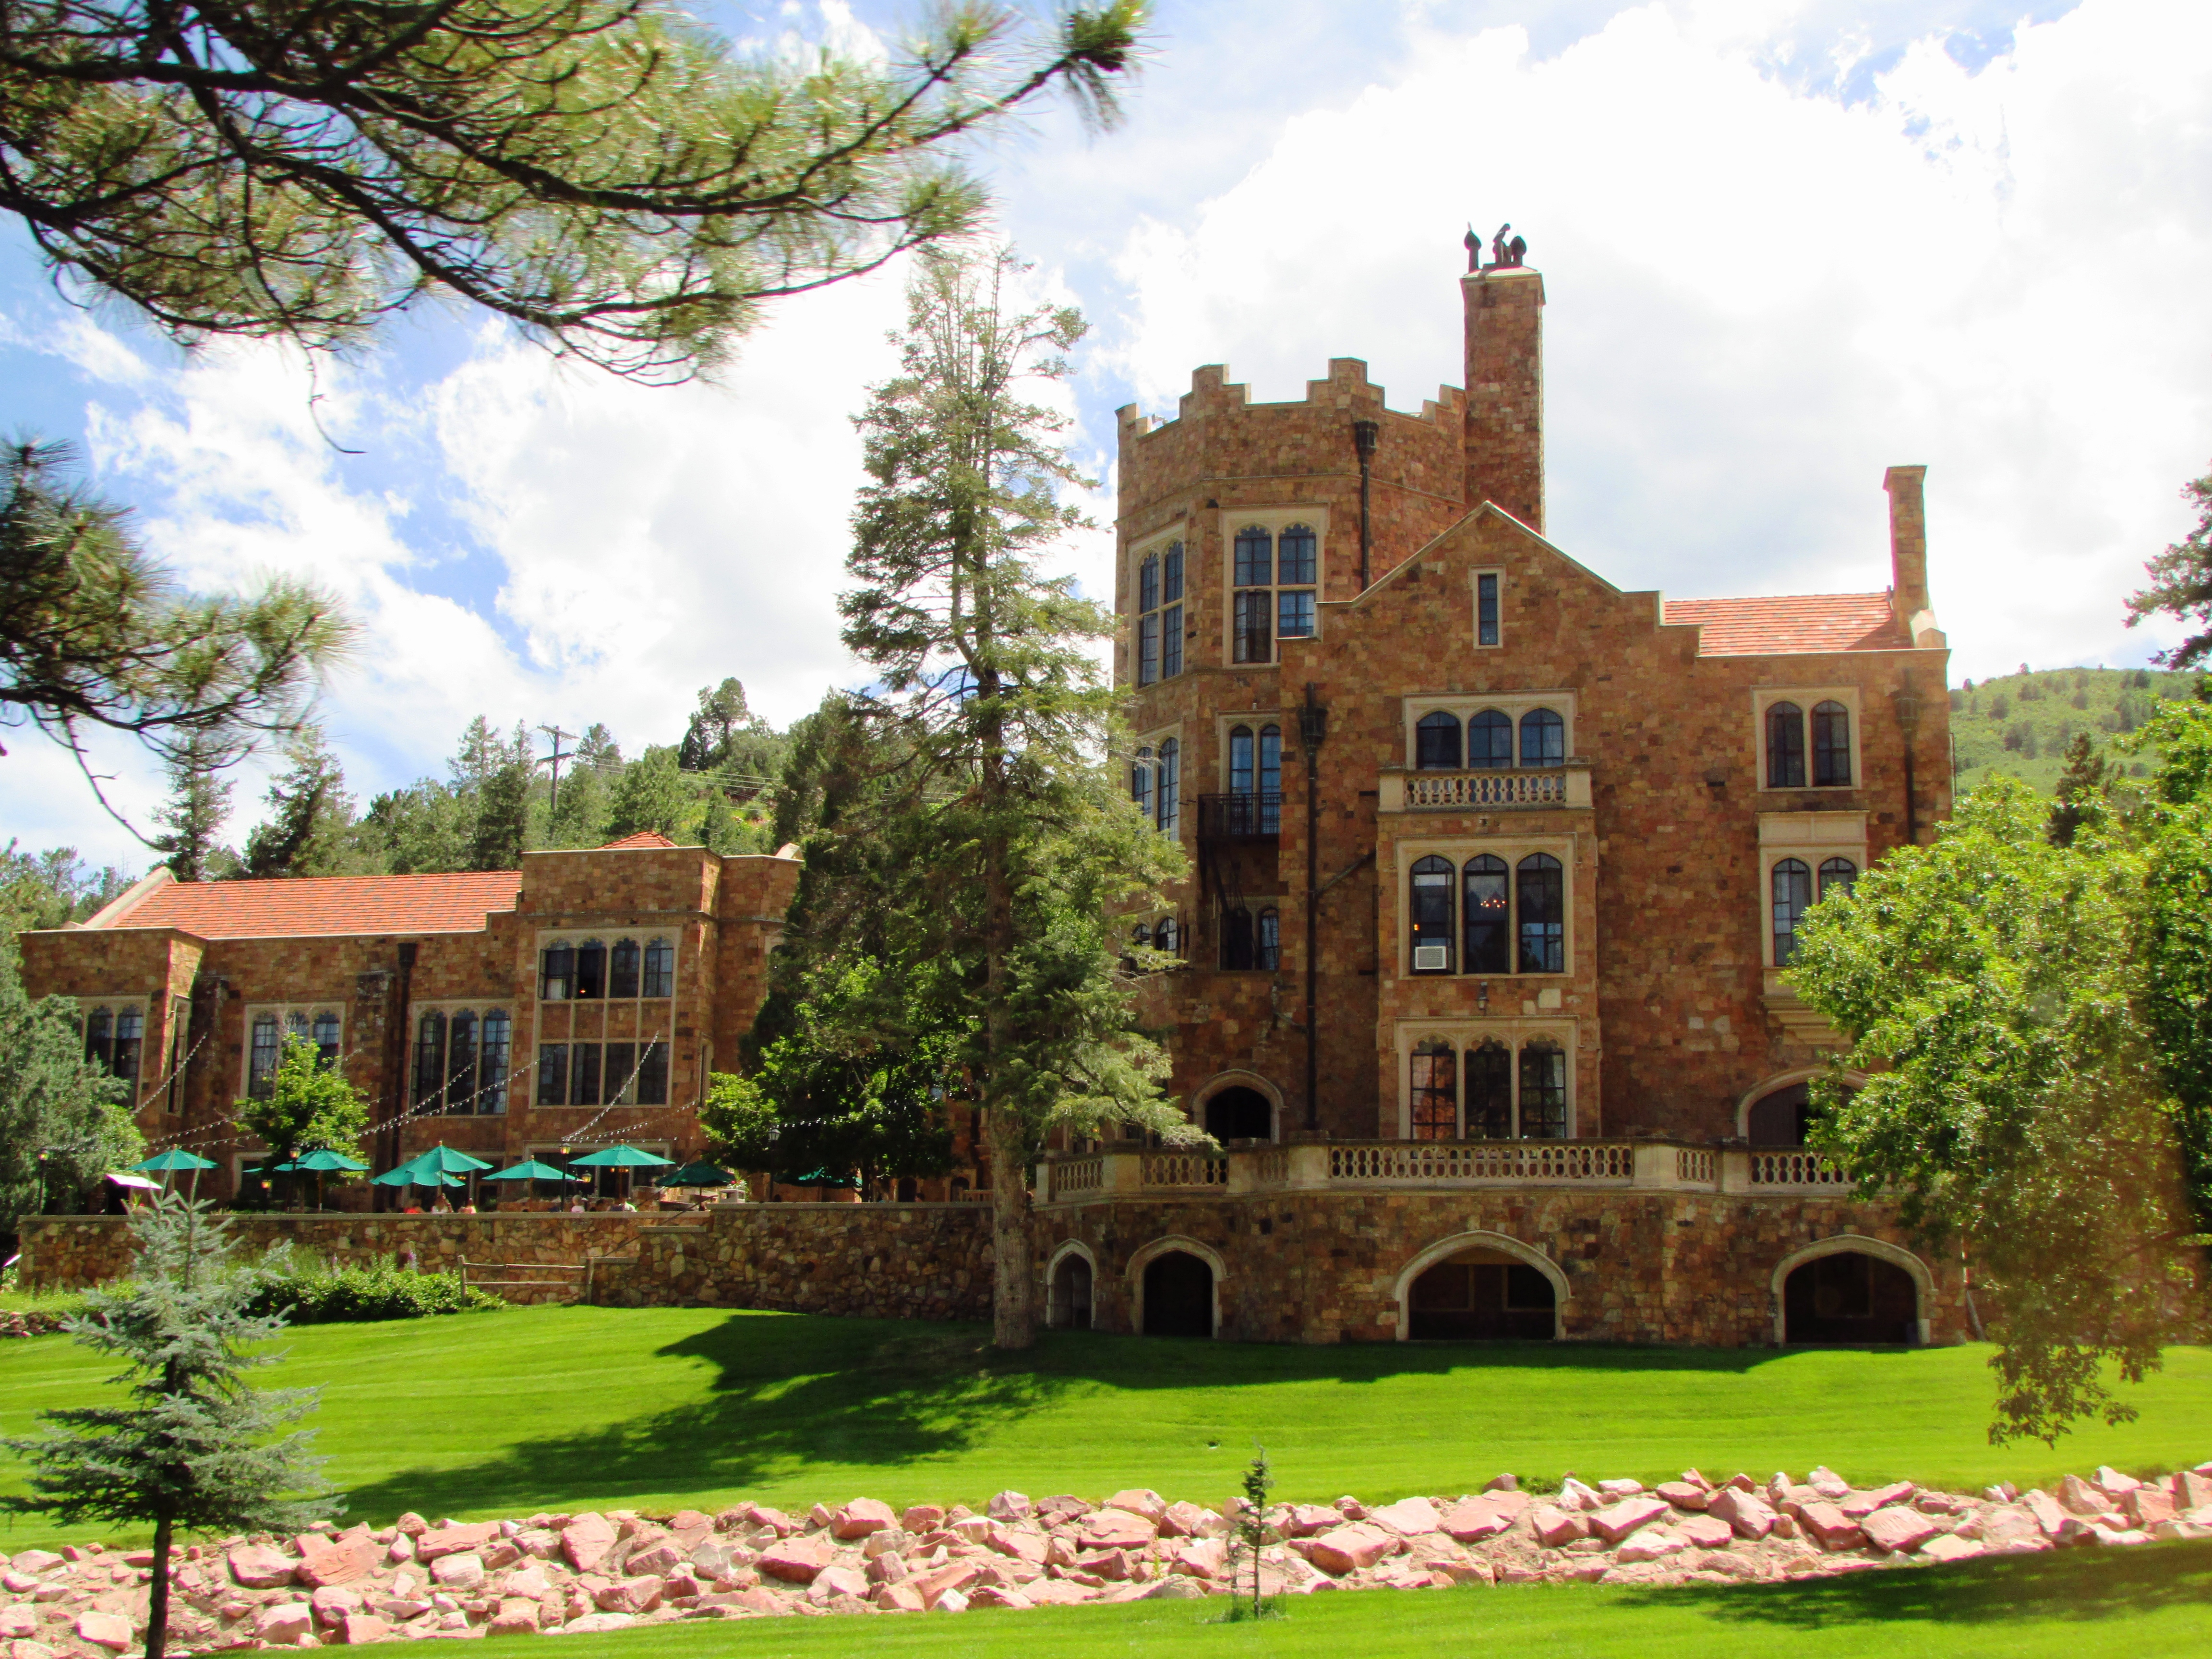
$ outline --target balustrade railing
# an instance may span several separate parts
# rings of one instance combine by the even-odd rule
[[[1334,1182],[1400,1182],[1426,1185],[1558,1182],[1627,1184],[1633,1174],[1633,1147],[1625,1144],[1570,1141],[1501,1142],[1388,1142],[1329,1144],[1329,1179]]]
[[[1146,1188],[1223,1188],[1228,1184],[1230,1164],[1226,1158],[1179,1152],[1149,1152],[1143,1154],[1142,1181]]]
[[[1409,809],[1434,809],[1461,807],[1554,805],[1567,802],[1567,775],[1565,770],[1498,769],[1455,772],[1411,772],[1404,776],[1404,805]]]
[[[1103,1182],[1104,1162],[1102,1157],[1093,1156],[1059,1162],[1051,1166],[1050,1196],[1054,1199],[1089,1195],[1099,1191]]]
[[[1781,1186],[1845,1188],[1856,1185],[1853,1177],[1831,1159],[1817,1153],[1800,1151],[1753,1151],[1750,1154],[1750,1183],[1755,1187],[1778,1187]]]
[[[1710,1149],[1680,1147],[1675,1150],[1675,1179],[1681,1183],[1709,1184],[1715,1182],[1717,1172],[1716,1154]]]

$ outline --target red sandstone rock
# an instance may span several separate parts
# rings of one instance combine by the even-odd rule
[[[1150,1489],[1127,1489],[1111,1495],[1103,1507],[1108,1510],[1117,1510],[1140,1516],[1157,1527],[1165,1512],[1168,1504],[1159,1493]]]
[[[683,1566],[686,1558],[672,1540],[664,1540],[641,1550],[634,1551],[624,1559],[622,1571],[629,1575],[652,1574],[665,1577]]]
[[[2097,1487],[2069,1474],[2062,1480],[2057,1499],[2063,1507],[2077,1516],[2090,1517],[2110,1511],[2113,1507],[2111,1498]]]
[[[348,1616],[339,1628],[340,1638],[347,1645],[367,1644],[388,1640],[394,1634],[394,1626],[385,1620],[372,1614],[356,1613]]]
[[[787,1537],[799,1529],[799,1523],[795,1519],[780,1510],[755,1503],[744,1506],[746,1517],[754,1526],[769,1528],[780,1537]]]
[[[1638,1497],[1625,1499],[1592,1512],[1589,1518],[1593,1532],[1609,1544],[1615,1544],[1644,1527],[1669,1518],[1672,1506],[1655,1498]]]
[[[414,1540],[417,1558],[429,1562],[445,1555],[478,1551],[501,1535],[496,1522],[453,1525],[427,1530]]]
[[[1290,1506],[1283,1519],[1283,1529],[1288,1536],[1294,1538],[1311,1536],[1331,1529],[1342,1523],[1343,1516],[1334,1509],[1316,1504],[1297,1504]]]
[[[1942,1530],[1934,1522],[1903,1504],[1879,1509],[1866,1516],[1859,1523],[1867,1540],[1886,1552],[1894,1553],[1914,1551]]]
[[[1692,1547],[1705,1550],[1723,1550],[1731,1547],[1735,1535],[1732,1524],[1708,1514],[1690,1514],[1674,1522],[1674,1528]]]
[[[1438,1519],[1437,1528],[1462,1544],[1475,1542],[1506,1531],[1512,1522],[1498,1504],[1484,1498],[1473,1498],[1454,1505]]]
[[[840,1540],[854,1540],[896,1526],[898,1517],[888,1504],[873,1498],[855,1498],[836,1512],[830,1528]]]
[[[1167,1506],[1159,1522],[1160,1533],[1164,1536],[1197,1536],[1214,1518],[1211,1511],[1186,1500],[1175,1502]]]
[[[902,1582],[880,1585],[876,1589],[872,1598],[876,1606],[888,1612],[920,1613],[927,1610],[927,1606],[919,1591],[909,1583]]]
[[[987,1547],[1000,1553],[1041,1566],[1046,1563],[1048,1548],[1048,1540],[1040,1534],[994,1524],[989,1528],[983,1540]]]
[[[1531,1512],[1531,1522],[1537,1538],[1547,1547],[1556,1547],[1590,1534],[1588,1518],[1579,1511],[1566,1511],[1550,1504],[1539,1504]]]
[[[1709,1487],[1684,1480],[1662,1483],[1655,1490],[1655,1496],[1678,1509],[1691,1511],[1702,1511],[1707,1508],[1711,1495]]]
[[[1846,1516],[1855,1520],[1861,1519],[1884,1507],[1910,1501],[1919,1490],[1912,1482],[1901,1481],[1866,1491],[1856,1492],[1841,1501],[1838,1506]]]
[[[1754,1492],[1731,1484],[1712,1496],[1708,1505],[1708,1513],[1729,1524],[1738,1536],[1754,1540],[1764,1539],[1775,1529],[1778,1519],[1774,1510]]]
[[[1835,1552],[1859,1547],[1866,1540],[1861,1526],[1844,1516],[1838,1506],[1823,1499],[1798,1505],[1796,1519],[1808,1534],[1826,1550]],[[1917,1522],[1922,1518],[1911,1516]]]
[[[2040,1490],[2031,1490],[2021,1495],[2021,1505],[2030,1512],[2045,1536],[2055,1540],[2069,1517],[2056,1499]]]
[[[1370,1522],[1361,1522],[1347,1524],[1301,1542],[1301,1553],[1316,1567],[1334,1576],[1369,1568],[1395,1553],[1401,1547],[1399,1538]]]
[[[1404,1536],[1438,1530],[1440,1518],[1435,1507],[1425,1498],[1413,1497],[1369,1511],[1367,1520]]]
[[[571,1567],[580,1573],[596,1568],[616,1544],[617,1535],[614,1525],[603,1516],[592,1511],[575,1516],[560,1532],[562,1555]]]
[[[862,1572],[851,1567],[834,1565],[823,1568],[808,1588],[808,1599],[818,1602],[825,1602],[835,1596],[846,1595],[864,1601],[871,1592],[871,1586]]]
[[[2212,1504],[2212,1478],[2191,1471],[2184,1471],[2172,1476],[2170,1490],[2178,1510],[2187,1511]]]
[[[502,1600],[487,1626],[490,1635],[515,1635],[537,1633],[541,1627],[541,1612],[538,1602],[526,1598],[509,1598]]]
[[[1087,1547],[1096,1548],[1141,1548],[1152,1542],[1157,1534],[1154,1523],[1146,1516],[1110,1506],[1085,1517],[1079,1524],[1080,1537]]]
[[[231,1549],[227,1558],[232,1577],[240,1585],[252,1589],[270,1589],[290,1583],[298,1563],[283,1552],[270,1546],[246,1545]]]
[[[1984,1553],[1984,1544],[1960,1537],[1955,1534],[1939,1533],[1922,1546],[1918,1553],[1921,1559],[1939,1563],[1968,1559]]]
[[[255,1617],[253,1630],[256,1639],[276,1645],[292,1645],[312,1632],[313,1620],[311,1608],[306,1601],[280,1602],[264,1608]]]
[[[994,1495],[987,1506],[986,1513],[988,1518],[1003,1522],[1019,1522],[1032,1519],[1036,1508],[1025,1494],[1008,1489]]]
[[[979,1566],[973,1560],[956,1560],[904,1580],[921,1597],[926,1607],[935,1609],[948,1595],[957,1595],[961,1589],[976,1580]]]
[[[946,1512],[941,1507],[931,1504],[917,1504],[908,1508],[901,1516],[900,1525],[905,1530],[917,1534],[925,1533],[934,1528],[944,1521]]]
[[[763,1575],[792,1583],[811,1583],[814,1577],[834,1560],[834,1549],[826,1539],[817,1536],[785,1538],[763,1553],[757,1565]]]
[[[296,1570],[296,1577],[301,1583],[318,1588],[351,1583],[364,1578],[374,1571],[382,1553],[369,1538],[357,1537],[307,1550]]]
[[[600,1611],[638,1614],[649,1611],[660,1603],[664,1589],[664,1580],[655,1575],[643,1575],[619,1580],[599,1590],[594,1596],[594,1602]]]
[[[482,1559],[471,1552],[442,1556],[430,1565],[431,1579],[441,1588],[453,1595],[467,1595],[480,1589],[486,1582],[487,1576]]]
[[[99,1612],[86,1612],[77,1618],[73,1627],[78,1638],[90,1645],[119,1654],[132,1645],[134,1631],[129,1620],[112,1613]]]
[[[36,1576],[42,1575],[64,1564],[66,1558],[57,1553],[43,1549],[33,1548],[21,1552],[12,1558],[11,1565],[15,1570]]]
[[[1172,1571],[1208,1580],[1219,1579],[1227,1574],[1229,1553],[1227,1541],[1218,1539],[1188,1540],[1177,1547],[1170,1559]]]
[[[2121,1499],[2122,1511],[2138,1528],[2148,1528],[2178,1518],[2174,1499],[2168,1494],[2148,1485],[2141,1485],[2127,1492]]]

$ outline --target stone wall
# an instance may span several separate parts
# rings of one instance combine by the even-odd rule
[[[871,1317],[945,1321],[988,1319],[991,1311],[992,1253],[989,1206],[969,1202],[938,1204],[752,1204],[720,1207],[700,1215],[651,1221],[638,1234],[635,1265],[609,1269],[598,1299],[625,1305],[699,1304]]]

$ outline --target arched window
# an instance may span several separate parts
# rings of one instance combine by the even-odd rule
[[[1794,702],[1780,702],[1769,705],[1765,717],[1767,754],[1767,788],[1802,788],[1806,781],[1804,722],[1802,710]]]
[[[1131,940],[1132,945],[1137,950],[1150,950],[1152,945],[1152,933],[1150,922],[1139,920],[1132,929]]]
[[[135,1081],[137,1074],[143,1029],[143,1016],[136,1008],[118,1011],[115,1019],[113,1050],[110,1067],[112,1076],[125,1082]]]
[[[1524,714],[1520,722],[1521,763],[1523,767],[1555,767],[1565,763],[1564,722],[1560,715],[1548,708],[1535,708]]]
[[[1849,787],[1852,781],[1849,712],[1843,703],[1828,699],[1815,705],[1812,714],[1813,781],[1818,787]]]
[[[565,942],[559,942],[545,947],[541,955],[540,999],[546,1001],[565,1000],[572,997],[575,965],[575,952],[572,945]]]
[[[1231,728],[1229,737],[1230,763],[1230,789],[1232,793],[1242,795],[1253,793],[1255,788],[1255,736],[1251,727],[1241,725]]]
[[[1281,730],[1279,725],[1268,724],[1260,729],[1258,747],[1259,830],[1261,834],[1279,834],[1281,796]]]
[[[1512,1055],[1505,1045],[1493,1038],[1467,1052],[1465,1066],[1466,1133],[1468,1139],[1504,1139],[1512,1137]]]
[[[1249,526],[1237,532],[1233,545],[1232,659],[1238,663],[1266,663],[1273,660],[1273,537],[1266,528]]]
[[[1452,953],[1454,866],[1448,860],[1431,854],[1414,862],[1410,870],[1409,912],[1413,940],[1413,970],[1417,973],[1450,971]]]
[[[1182,612],[1184,549],[1180,541],[1170,544],[1162,556],[1161,677],[1170,678],[1179,675],[1182,665],[1183,625]]]
[[[1564,973],[1564,872],[1559,860],[1540,852],[1521,860],[1516,869],[1519,944],[1518,971],[1523,973]]]
[[[437,1099],[445,1084],[444,1060],[446,1017],[441,1011],[425,1011],[419,1018],[416,1054],[414,1103],[419,1109],[429,1109]]]
[[[1446,711],[1434,711],[1421,717],[1416,726],[1416,764],[1419,769],[1457,770],[1461,768],[1461,725],[1456,716]]]
[[[312,1023],[312,1040],[317,1048],[319,1064],[326,1070],[337,1065],[340,1054],[340,1021],[335,1012],[323,1011],[315,1014]]]
[[[1152,817],[1152,797],[1153,789],[1154,751],[1148,744],[1138,750],[1131,767],[1131,797],[1141,816],[1149,823]]]
[[[1510,768],[1513,763],[1513,726],[1509,717],[1501,711],[1488,708],[1475,714],[1468,723],[1467,765],[1473,769]]]
[[[303,1041],[309,1041],[310,1017],[305,1011],[289,1011],[284,1016],[284,1032],[287,1039],[296,1037]]]
[[[1161,919],[1154,931],[1155,948],[1164,953],[1173,955],[1178,950],[1179,931],[1175,917],[1170,916]]]
[[[1507,866],[1501,859],[1486,854],[1469,860],[1462,872],[1462,906],[1463,933],[1462,972],[1504,974],[1510,970],[1510,936]]]
[[[1411,1055],[1412,1114],[1412,1137],[1417,1140],[1448,1140],[1458,1139],[1456,1088],[1456,1056],[1449,1042],[1432,1038],[1419,1044]]]
[[[1274,907],[1266,907],[1260,911],[1255,921],[1255,967],[1270,972],[1278,970],[1279,964],[1279,914]]]
[[[1273,586],[1273,541],[1269,532],[1262,526],[1249,526],[1237,532],[1233,544],[1233,585],[1237,587]]]
[[[446,1082],[446,1109],[450,1113],[466,1115],[473,1111],[477,1084],[475,1071],[477,1040],[477,1015],[465,1010],[454,1012],[449,1028]]]
[[[615,943],[610,957],[610,998],[629,999],[637,997],[640,975],[640,951],[635,939],[623,939]]]
[[[1157,825],[1163,834],[1176,835],[1178,829],[1180,767],[1179,744],[1176,739],[1170,738],[1160,744],[1157,795]]]
[[[1158,562],[1156,556],[1147,556],[1139,564],[1138,608],[1141,614],[1139,623],[1138,684],[1151,684],[1160,678],[1160,619],[1157,613],[1159,603],[1158,583]]]
[[[586,940],[577,950],[574,996],[579,1000],[597,1000],[605,998],[606,991],[605,971],[606,948],[600,940]]]
[[[1282,531],[1278,542],[1278,584],[1287,586],[1314,584],[1317,579],[1317,537],[1313,529],[1304,525],[1292,525]]]
[[[648,942],[644,954],[643,996],[651,999],[665,999],[672,996],[675,969],[675,951],[672,944],[665,938],[657,938]]]
[[[1557,1139],[1565,1137],[1567,1127],[1566,1054],[1557,1044],[1547,1039],[1536,1039],[1525,1045],[1520,1054],[1519,1127],[1522,1139]]]
[[[1856,866],[1851,860],[1840,857],[1833,857],[1824,860],[1819,867],[1817,896],[1824,900],[1832,890],[1848,891],[1855,883],[1857,873]]]
[[[505,1112],[507,1073],[511,1057],[511,1019],[505,1010],[495,1010],[486,1012],[482,1021],[479,1075],[478,1112],[485,1114],[498,1114]]]
[[[1777,861],[1771,872],[1773,962],[1778,969],[1787,966],[1794,955],[1797,927],[1811,902],[1811,872],[1803,861],[1792,858]]]
[[[280,1053],[282,1029],[276,1015],[266,1013],[257,1016],[252,1023],[249,1048],[248,1095],[253,1098],[266,1098],[271,1094]]]
[[[1753,1103],[1747,1113],[1747,1128],[1750,1143],[1754,1147],[1800,1148],[1806,1145],[1812,1116],[1808,1085],[1801,1081],[1765,1096]]]
[[[1222,914],[1220,960],[1224,970],[1248,970],[1254,967],[1254,924],[1251,911],[1241,903],[1226,908]]]
[[[85,1057],[106,1068],[112,1063],[112,1019],[110,1011],[105,1008],[96,1008],[88,1015],[86,1024]]]

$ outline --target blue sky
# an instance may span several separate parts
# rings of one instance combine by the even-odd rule
[[[2137,0],[2056,3],[1340,4],[1164,0],[1152,63],[1109,134],[1046,110],[978,155],[998,188],[1000,227],[1094,323],[1075,394],[1086,456],[1109,482],[1115,408],[1170,414],[1194,367],[1222,361],[1261,398],[1296,397],[1333,356],[1360,356],[1402,408],[1457,378],[1459,233],[1512,218],[1547,280],[1547,437],[1553,538],[1618,583],[1680,595],[1879,588],[1887,580],[1882,468],[1928,464],[1934,594],[1962,678],[2016,665],[2144,661],[2160,636],[2119,624],[2142,561],[2189,527],[2178,489],[2211,455],[2212,7]],[[609,724],[629,748],[677,737],[697,687],[733,672],[779,722],[854,675],[836,645],[834,601],[859,453],[848,418],[889,364],[896,276],[788,302],[718,386],[645,390],[551,362],[473,315],[426,306],[360,358],[307,371],[283,351],[225,347],[188,359],[113,307],[80,312],[58,299],[19,231],[0,228],[0,421],[80,442],[102,490],[136,507],[145,534],[197,583],[216,587],[280,568],[337,586],[367,623],[365,648],[328,688],[326,720],[361,795],[434,769],[468,718]],[[19,732],[0,765],[0,836],[143,865],[58,757]],[[807,3],[708,13],[740,41],[838,40],[872,50],[910,9]],[[160,793],[133,753],[109,752],[119,795],[143,812]],[[1071,543],[1069,568],[1093,584],[1110,568],[1104,535]],[[250,823],[259,780],[246,778],[234,834]]]

